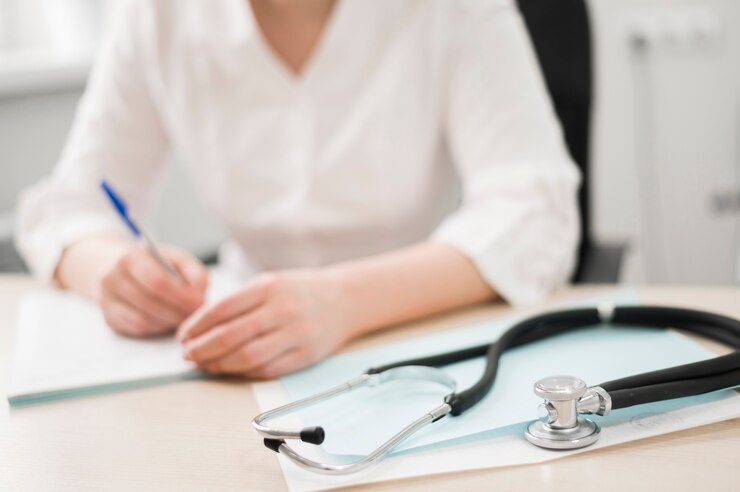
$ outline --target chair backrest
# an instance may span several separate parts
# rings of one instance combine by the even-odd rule
[[[556,112],[561,124],[570,154],[580,169],[583,180],[579,195],[580,218],[582,234],[578,256],[578,265],[573,279],[578,279],[581,275],[586,254],[591,245],[589,202],[589,137],[592,96],[592,65],[591,34],[588,13],[584,0],[518,0],[518,5],[530,34]]]

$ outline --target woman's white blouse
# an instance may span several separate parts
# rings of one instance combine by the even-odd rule
[[[113,33],[98,57],[65,150],[51,176],[23,193],[19,206],[18,245],[36,276],[50,280],[64,247],[87,236],[129,234],[100,191],[99,182],[103,176],[128,200],[133,215],[146,224],[159,194],[169,152],[175,152],[188,170],[200,199],[225,226],[242,253],[242,268],[257,271],[324,265],[392,250],[430,238],[453,245],[473,261],[486,281],[513,304],[535,302],[566,280],[573,266],[578,232],[576,193],[579,176],[567,152],[521,19],[510,0],[344,0],[337,3],[316,50],[300,75],[294,76],[267,46],[246,0],[138,0],[121,9]]]

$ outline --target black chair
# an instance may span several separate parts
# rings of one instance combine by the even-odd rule
[[[593,93],[591,35],[588,12],[584,0],[518,0],[518,5],[532,40],[555,109],[562,126],[566,142],[571,155],[582,173],[583,183],[579,193],[580,219],[582,234],[578,252],[577,268],[572,279],[576,283],[612,283],[618,281],[625,248],[622,244],[596,245],[593,239],[590,225],[589,156],[590,119]]]

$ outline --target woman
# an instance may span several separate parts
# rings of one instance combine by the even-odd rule
[[[510,0],[388,0],[384,1],[334,0],[139,0],[126,7],[92,75],[64,154],[52,176],[25,193],[21,200],[19,246],[37,276],[96,299],[112,329],[135,337],[157,334],[177,328],[187,358],[209,372],[268,378],[308,366],[356,336],[407,320],[499,297],[515,305],[535,302],[568,279],[577,240],[576,170],[568,158],[519,16]],[[142,248],[133,246],[97,187],[103,175],[127,198],[135,216],[146,216],[154,205],[167,155],[172,149],[182,157],[202,200],[225,225],[238,253],[225,261],[245,276],[242,289],[214,306],[202,306],[208,276],[197,258],[170,248],[166,253],[188,281],[182,284],[169,277]]]

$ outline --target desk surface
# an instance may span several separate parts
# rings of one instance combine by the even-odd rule
[[[134,490],[287,490],[274,453],[266,451],[248,423],[259,411],[248,381],[194,381],[39,405],[11,411],[4,399],[0,405],[0,491],[60,490],[65,491]],[[496,490],[628,490],[738,490],[740,486],[740,418],[569,457],[542,464],[441,475],[376,484],[362,489],[446,491],[451,489]],[[709,309],[740,318],[740,289],[653,287],[639,289],[641,301]],[[487,305],[407,325],[360,340],[346,349],[351,350],[423,333],[447,329],[467,322],[504,315],[509,309],[500,305]],[[20,295],[35,285],[26,277],[0,276],[0,394],[5,395],[17,306]],[[560,293],[558,299],[580,297],[595,293],[596,288],[576,288]]]

